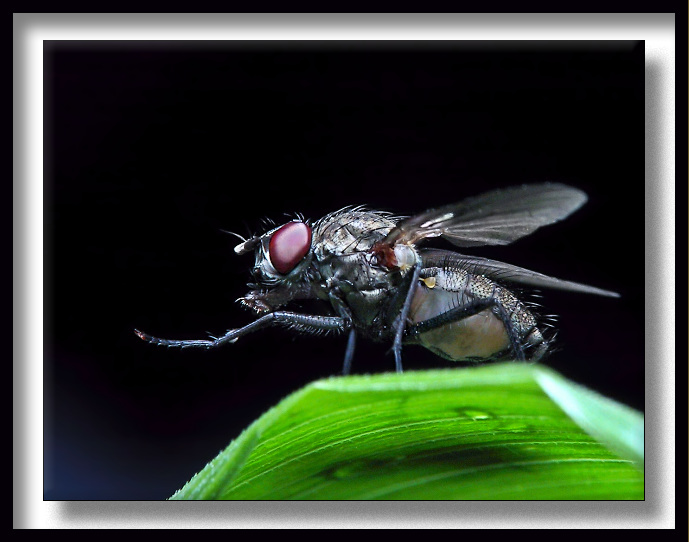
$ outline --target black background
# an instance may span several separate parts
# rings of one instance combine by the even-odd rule
[[[558,350],[544,362],[569,378],[643,411],[644,401],[644,44],[616,46],[591,44],[585,49],[509,44],[374,44],[82,43],[53,42],[45,50],[46,149],[45,178],[46,313],[45,498],[50,500],[161,499],[169,497],[265,410],[309,382],[340,372],[346,338],[312,338],[273,328],[216,351],[172,350],[146,345],[133,334],[134,327],[165,338],[200,338],[248,323],[253,317],[233,301],[245,292],[253,256],[236,257],[232,249],[238,241],[219,230],[260,231],[262,218],[299,212],[313,219],[352,203],[408,215],[494,188],[555,180],[583,189],[590,196],[587,205],[563,222],[542,229],[508,247],[478,248],[473,253],[622,293],[620,299],[544,290],[544,312],[558,314]],[[387,345],[359,341],[352,371],[358,373],[395,370]],[[416,346],[403,352],[405,370],[456,367]]]

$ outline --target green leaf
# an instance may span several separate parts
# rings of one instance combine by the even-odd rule
[[[536,365],[511,363],[461,369],[340,377],[313,382],[290,396],[264,414],[174,495],[172,499],[311,500],[379,499],[440,500],[643,499],[643,415],[569,381],[552,371]]]

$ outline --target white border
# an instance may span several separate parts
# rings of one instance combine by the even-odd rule
[[[24,414],[28,429],[15,445],[24,456],[25,472],[15,473],[15,505],[24,509],[22,518],[15,517],[15,527],[66,528],[230,527],[234,528],[345,527],[421,528],[456,527],[479,528],[530,527],[579,528],[674,528],[675,471],[674,446],[674,175],[674,87],[675,55],[674,14],[483,14],[297,15],[214,15],[164,14],[40,15],[14,14],[15,71],[22,76],[14,82],[23,92],[23,109],[15,113],[15,132],[23,136],[17,142],[22,152],[14,157],[25,176],[14,183],[26,183],[26,209],[18,208],[17,225],[26,235],[27,247],[19,263],[25,279],[23,320],[25,363],[30,382],[23,382],[14,409]],[[597,503],[551,503],[516,503],[503,515],[490,503],[461,503],[434,508],[433,503],[381,503],[380,507],[369,503],[298,503],[280,506],[276,503],[236,503],[229,508],[223,503],[203,503],[204,513],[194,513],[200,503],[69,503],[43,502],[43,158],[43,40],[180,40],[350,40],[646,40],[646,65],[652,64],[660,82],[655,85],[663,95],[656,97],[662,131],[651,135],[659,140],[652,147],[663,151],[658,159],[661,187],[656,208],[665,210],[652,225],[656,239],[664,239],[656,269],[662,269],[660,290],[670,305],[655,316],[662,319],[657,329],[668,330],[670,336],[656,342],[662,349],[653,356],[661,362],[655,369],[663,392],[658,399],[665,416],[657,417],[665,424],[655,433],[668,438],[662,445],[662,469],[653,469],[663,478],[652,483],[662,494],[646,493],[646,501],[637,507],[653,507],[654,513],[596,515]],[[136,513],[150,504],[151,514]]]

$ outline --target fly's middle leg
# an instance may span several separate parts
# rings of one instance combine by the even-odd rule
[[[403,373],[401,356],[402,344],[408,317],[418,281],[421,271],[421,266],[418,262],[413,269],[409,289],[407,292],[401,312],[395,323],[395,335],[393,345],[393,349],[395,360],[397,373]]]

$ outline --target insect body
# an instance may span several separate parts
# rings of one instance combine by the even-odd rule
[[[260,317],[243,328],[230,330],[221,337],[208,340],[165,340],[137,331],[137,335],[150,343],[174,347],[218,347],[266,326],[282,325],[304,333],[348,333],[343,373],[350,371],[357,333],[377,341],[391,341],[398,373],[402,371],[401,354],[402,344],[418,344],[447,359],[474,361],[506,358],[537,361],[548,351],[550,343],[532,309],[515,295],[510,286],[545,287],[616,297],[614,292],[559,279],[497,261],[444,250],[417,248],[425,238],[442,237],[459,247],[508,244],[533,232],[538,227],[560,221],[584,204],[587,198],[582,191],[560,184],[545,183],[493,191],[408,218],[395,217],[387,213],[359,208],[346,208],[330,214],[312,224],[300,218],[250,238],[235,247],[236,254],[256,253],[249,293],[237,300]],[[331,316],[301,314],[278,309],[298,299],[320,299],[330,305]]]

